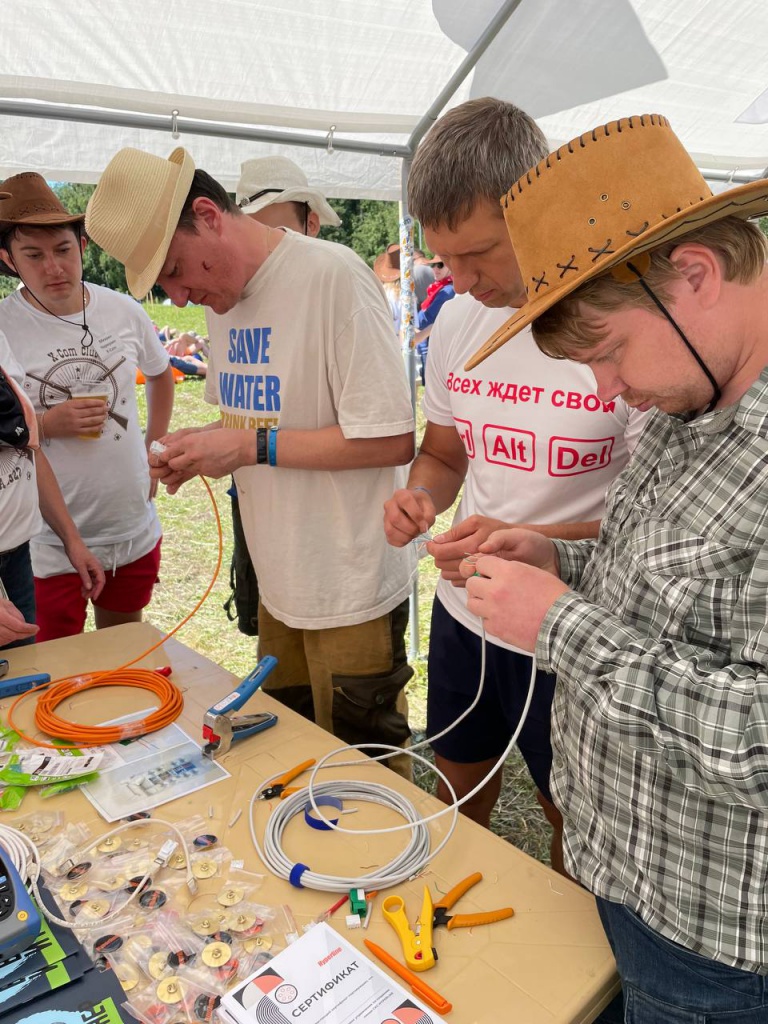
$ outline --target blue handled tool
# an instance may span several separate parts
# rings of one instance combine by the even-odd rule
[[[0,700],[26,692],[36,687],[51,681],[51,676],[46,673],[37,673],[16,677],[4,678],[0,684]]]
[[[279,717],[269,712],[231,717],[231,713],[240,709],[262,684],[264,680],[277,665],[277,659],[272,656],[264,656],[251,673],[245,677],[235,690],[214,705],[206,712],[203,723],[204,755],[214,759],[217,754],[223,754],[229,750],[233,742],[247,737],[271,727],[277,723]]]

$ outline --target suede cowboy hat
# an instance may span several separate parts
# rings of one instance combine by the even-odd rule
[[[388,283],[400,279],[400,248],[399,243],[391,243],[386,250],[375,258],[373,266],[374,273],[381,282]]]
[[[70,214],[40,174],[36,172],[22,172],[7,179],[0,184],[0,237],[15,226],[45,227],[54,227],[83,223],[84,214]],[[0,272],[18,278],[16,271],[0,259]]]
[[[88,235],[108,253],[124,265],[129,290],[136,299],[143,299],[155,284],[164,262],[192,183],[195,167],[190,155],[183,147],[177,147],[167,159],[133,148],[123,148],[109,162],[87,207],[85,221]]]
[[[468,360],[465,370],[475,367],[544,312],[586,282],[611,270],[621,281],[637,279],[625,263],[632,262],[642,274],[649,267],[649,257],[641,254],[703,226],[731,215],[746,219],[768,213],[768,179],[763,179],[714,195],[664,116],[653,114],[625,118],[604,124],[559,148],[521,178],[501,200],[508,229],[529,300]]]
[[[310,187],[306,175],[297,165],[287,158],[280,156],[249,159],[241,164],[241,174],[236,191],[236,201],[244,214],[253,214],[271,204],[292,202],[307,203],[312,211],[317,214],[321,225],[339,226],[341,221],[320,190]]]

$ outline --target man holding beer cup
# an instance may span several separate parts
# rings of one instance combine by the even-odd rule
[[[82,254],[86,245],[82,214],[69,214],[40,174],[26,171],[0,183],[0,272],[20,278],[21,288],[0,303],[0,328],[25,372],[24,390],[36,410],[40,439],[61,488],[69,512],[89,549],[104,563],[107,583],[94,604],[96,628],[140,620],[159,574],[161,529],[152,498],[146,451],[151,442],[167,433],[173,402],[173,379],[168,357],[147,315],[130,297],[82,281]],[[58,537],[46,525],[31,541],[39,642],[83,631],[88,599]],[[147,426],[144,434],[139,422],[135,391],[137,368],[147,380]]]

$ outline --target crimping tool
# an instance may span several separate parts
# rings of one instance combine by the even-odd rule
[[[395,895],[386,898],[382,904],[382,912],[400,938],[406,963],[412,971],[424,971],[434,966],[437,959],[437,952],[433,945],[433,929],[444,925],[448,929],[476,926],[493,923],[512,917],[515,911],[509,907],[491,911],[471,914],[448,915],[448,910],[471,888],[482,880],[482,874],[478,871],[468,876],[455,886],[434,905],[428,888],[425,886],[422,907],[415,932],[410,929],[403,899]]]
[[[277,715],[267,712],[231,717],[231,713],[240,709],[262,684],[264,680],[277,665],[277,659],[272,656],[265,656],[259,662],[254,670],[244,678],[235,690],[211,707],[205,714],[203,723],[204,755],[214,760],[218,754],[226,753],[234,742],[269,728],[277,723],[278,719]]]

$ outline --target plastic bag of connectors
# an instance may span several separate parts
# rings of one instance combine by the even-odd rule
[[[231,875],[232,853],[226,846],[217,846],[210,849],[203,849],[188,853],[189,866],[194,878],[201,882],[211,879],[220,881]]]
[[[126,1004],[127,1009],[140,1021],[146,1024],[210,1024],[220,1001],[220,995],[204,987],[199,980],[188,975],[173,974],[158,980],[153,980],[149,986],[137,986],[128,992],[129,1000]]]
[[[85,853],[90,836],[90,828],[82,822],[68,822],[51,834],[51,838],[44,843],[38,843],[41,865],[45,873],[55,878],[68,877],[79,877],[91,869],[92,861]]]
[[[71,782],[96,772],[104,760],[104,754],[98,750],[81,751],[72,749],[57,751],[25,750],[13,750],[7,761],[0,770],[0,783],[17,786],[32,787],[56,785],[67,781]]]

